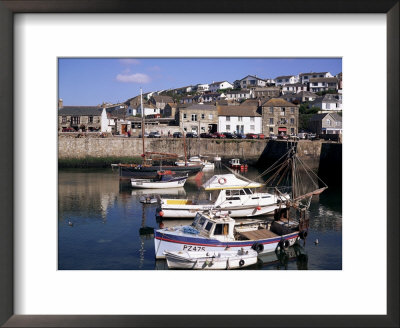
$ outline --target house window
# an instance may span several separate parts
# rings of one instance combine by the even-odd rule
[[[67,117],[66,116],[62,116],[62,123],[66,123],[67,121]]]
[[[243,121],[243,117],[239,116],[238,119],[238,121]]]
[[[77,125],[80,124],[80,117],[78,116],[73,116],[72,118],[71,116],[71,121],[73,125]]]
[[[290,124],[294,124],[295,122],[294,118],[291,118],[290,120]]]
[[[227,116],[226,119],[226,121],[230,121],[230,116]]]
[[[286,124],[286,122],[287,122],[285,118],[281,118],[280,120],[280,124]]]
[[[274,118],[269,118],[269,124],[274,124]]]
[[[294,128],[292,128],[290,129],[292,136],[294,133]]]
[[[331,126],[331,120],[329,119],[327,119],[326,122],[328,126]]]
[[[254,132],[255,126],[256,125],[250,125],[250,130],[253,130]]]
[[[273,127],[270,127],[269,130],[270,133],[273,133]]]
[[[230,131],[230,125],[226,125],[226,131]]]
[[[269,109],[270,113],[273,113],[273,107],[270,107],[270,111]]]
[[[185,119],[187,118],[187,114],[185,112],[183,115],[184,120]]]
[[[197,121],[197,114],[192,114],[191,117],[192,122],[193,121]]]
[[[209,119],[212,120],[213,118],[213,114],[209,114]]]
[[[294,114],[295,109],[293,108],[291,108],[291,113]]]
[[[250,117],[250,121],[253,122],[255,121],[255,118],[254,117]]]
[[[201,119],[204,119],[205,118],[205,114],[201,114]]]
[[[156,113],[156,111],[158,110],[154,109],[154,113]]]

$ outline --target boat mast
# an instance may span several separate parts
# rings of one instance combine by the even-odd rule
[[[187,156],[186,141],[185,133],[184,129],[182,130],[183,134],[184,148],[184,149],[185,166],[187,166]]]
[[[145,132],[144,125],[145,124],[144,117],[143,105],[142,96],[142,89],[141,87],[140,92],[141,107],[142,121],[142,125],[141,123],[142,129],[142,150],[143,164],[145,164],[146,160],[145,147],[144,130]]]

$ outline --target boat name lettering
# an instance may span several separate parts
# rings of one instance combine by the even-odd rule
[[[183,250],[192,251],[205,251],[205,247],[198,246],[184,245],[183,248]]]

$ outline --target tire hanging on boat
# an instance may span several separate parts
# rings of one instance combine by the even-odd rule
[[[257,253],[261,253],[264,249],[264,245],[260,243],[257,242],[253,244],[251,248],[257,252]]]
[[[245,263],[245,262],[242,258],[239,262],[239,266],[242,267]]]
[[[287,248],[291,245],[290,244],[289,240],[285,240],[283,243],[283,245],[286,249]]]

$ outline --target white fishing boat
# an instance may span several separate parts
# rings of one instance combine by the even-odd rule
[[[240,159],[236,158],[229,160],[229,163],[231,167],[236,169],[241,167]]]
[[[161,189],[172,188],[183,187],[188,177],[187,175],[181,176],[176,176],[170,171],[158,171],[156,179],[131,179],[131,184],[133,188],[150,189]]]
[[[192,166],[201,165],[203,166],[203,170],[213,170],[215,167],[214,163],[210,162],[205,159],[200,158],[202,157],[196,156],[192,156],[185,162],[184,160],[180,160],[175,162],[175,165],[180,166]]]
[[[261,187],[263,185],[254,181],[241,179],[232,174],[224,174],[220,175],[215,175],[202,185],[205,191],[221,190],[215,202],[209,199],[183,199],[161,198],[160,205],[159,216],[167,218],[194,218],[198,211],[207,211],[213,209],[218,209],[230,212],[230,217],[248,217],[271,214],[277,209],[285,207],[285,203],[289,198],[289,194],[278,193],[256,192],[252,189]]]
[[[172,269],[189,269],[212,270],[218,270],[242,268],[256,264],[258,257],[258,253],[252,249],[248,250],[240,249],[238,250],[225,250],[210,252],[182,251],[166,251],[164,252],[168,267]]]
[[[250,222],[248,224],[238,223],[225,212],[210,212],[208,213],[197,213],[193,223],[189,226],[178,226],[155,230],[154,238],[155,246],[155,255],[157,259],[165,258],[167,252],[200,252],[211,253],[224,251],[227,248],[237,252],[240,250],[249,251],[253,250],[260,254],[274,252],[278,245],[282,247],[288,247],[294,244],[300,238],[305,238],[307,231],[299,231],[299,222],[287,219],[276,220],[271,223],[261,220]]]

